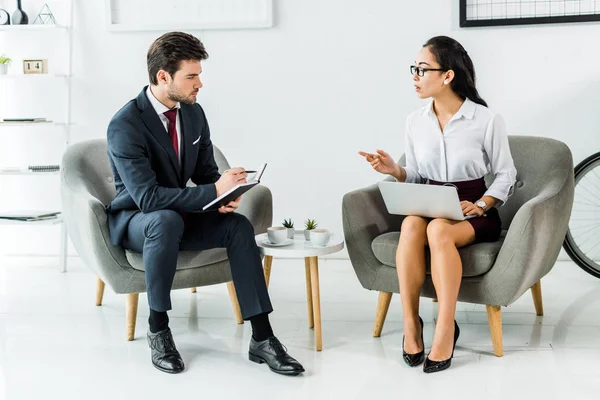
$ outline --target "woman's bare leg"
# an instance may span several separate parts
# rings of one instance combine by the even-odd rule
[[[421,288],[425,279],[425,246],[427,242],[426,230],[429,220],[425,218],[416,216],[407,216],[402,223],[400,237],[396,255],[396,267],[398,275],[404,322],[404,351],[410,354],[414,354],[423,350],[424,345],[421,341],[421,329],[419,321],[419,301]]]
[[[441,361],[451,357],[454,340],[454,322],[457,299],[462,278],[462,262],[457,249],[472,243],[475,239],[475,232],[471,224],[466,221],[459,222],[442,219],[435,219],[428,224],[427,235],[431,256],[431,271],[433,283],[435,287],[438,301],[438,316],[434,338],[429,357],[432,361]]]

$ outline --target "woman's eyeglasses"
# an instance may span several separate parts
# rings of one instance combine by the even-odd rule
[[[426,71],[447,71],[446,69],[432,68],[424,68],[416,66],[412,65],[414,66],[410,66],[410,71],[412,76],[416,73],[419,77],[423,77]]]

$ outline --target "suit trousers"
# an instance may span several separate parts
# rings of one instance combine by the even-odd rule
[[[184,221],[181,215],[175,211],[166,209],[145,213],[139,212],[130,220],[123,244],[125,248],[141,253],[143,257],[149,307],[156,311],[167,311],[171,309],[170,293],[175,273],[179,251],[200,251],[215,248],[226,248],[231,269],[232,277],[237,294],[242,316],[246,320],[256,315],[271,312],[272,308],[264,277],[260,253],[255,241],[253,227],[246,217],[237,213],[222,214],[217,212],[199,213],[187,213]]]

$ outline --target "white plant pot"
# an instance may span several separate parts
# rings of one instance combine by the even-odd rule
[[[0,75],[6,75],[8,71],[8,64],[0,64]]]
[[[294,232],[295,232],[294,228],[287,228],[287,236],[289,239],[293,239],[294,237]]]
[[[310,241],[310,230],[304,230],[304,236],[306,241]]]

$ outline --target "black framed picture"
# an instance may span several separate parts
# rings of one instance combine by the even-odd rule
[[[600,21],[600,0],[460,0],[460,27],[476,27],[510,25],[580,22]]]

